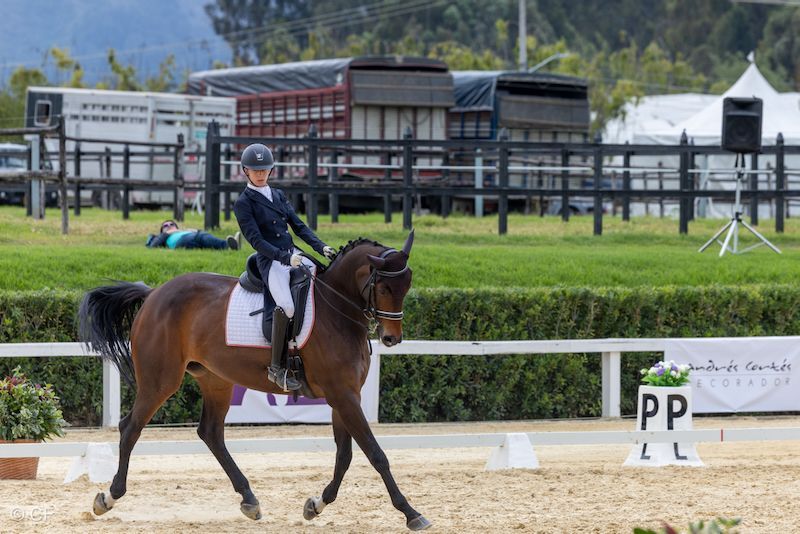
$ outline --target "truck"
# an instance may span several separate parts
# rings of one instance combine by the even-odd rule
[[[587,81],[581,78],[549,73],[534,73],[522,71],[452,71],[456,104],[448,112],[448,136],[450,140],[498,139],[501,131],[505,129],[509,141],[527,141],[545,143],[588,143],[591,122]],[[512,171],[509,175],[509,185],[513,187],[555,187],[560,174]],[[534,154],[511,154],[511,165],[519,167],[548,166],[559,165],[561,160]],[[475,163],[475,153],[470,150],[453,156],[453,161],[459,165],[469,166]],[[569,209],[574,213],[584,213],[593,207],[583,199],[573,198]],[[469,170],[454,173],[456,182],[473,183],[475,174]],[[548,213],[560,213],[560,199],[546,199]],[[530,198],[511,195],[511,204],[526,202],[526,211],[530,209]],[[456,209],[468,210],[472,200],[456,198]],[[496,176],[488,173],[483,176],[485,185],[496,185]],[[573,184],[585,188],[585,183]]]
[[[29,87],[27,91],[25,118],[25,127],[44,127],[54,125],[63,115],[67,137],[123,142],[177,143],[178,134],[183,134],[187,157],[184,178],[188,181],[201,179],[202,166],[199,155],[204,152],[207,125],[213,120],[219,123],[222,135],[233,135],[237,100],[232,98],[151,92],[139,92],[57,87]],[[174,155],[161,147],[139,147],[131,145],[131,153],[130,178],[171,181],[174,177]],[[123,178],[123,161],[121,156],[112,156],[110,174],[103,153],[108,146],[112,152],[122,152],[123,143],[81,142],[80,151],[88,154],[81,157],[80,174],[87,177]],[[130,195],[135,205],[154,207],[173,202],[172,193],[163,191],[135,191]],[[67,140],[67,171],[69,176],[76,176],[74,154],[76,140]],[[47,138],[46,149],[51,154],[58,154],[57,138]]]

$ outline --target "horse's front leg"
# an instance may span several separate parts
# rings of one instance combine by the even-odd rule
[[[408,528],[415,531],[426,529],[432,525],[427,519],[414,509],[410,505],[405,497],[400,491],[391,473],[388,459],[376,440],[362,411],[358,394],[350,392],[334,399],[328,399],[332,406],[339,414],[347,430],[365,454],[372,465],[383,479],[394,507],[405,515]]]
[[[339,415],[338,411],[334,409],[332,412],[332,422],[334,437],[337,447],[336,458],[333,479],[326,487],[321,496],[311,497],[305,503],[303,515],[306,520],[310,520],[316,517],[321,513],[325,506],[333,502],[336,498],[343,478],[350,465],[352,457],[352,441],[351,437]]]

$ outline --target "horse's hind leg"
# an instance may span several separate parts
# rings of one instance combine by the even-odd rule
[[[309,520],[313,519],[321,513],[325,506],[333,502],[336,498],[343,478],[350,465],[352,457],[352,439],[340,417],[337,410],[332,410],[332,418],[334,437],[337,447],[337,449],[333,479],[324,490],[321,497],[311,497],[306,501],[303,514],[305,519]]]
[[[120,437],[118,470],[113,480],[108,494],[101,492],[96,495],[93,508],[95,514],[100,515],[111,509],[116,501],[126,493],[126,485],[130,456],[135,444],[140,436],[142,430],[162,404],[180,387],[184,371],[182,369],[168,370],[161,368],[147,376],[137,377],[137,392],[133,408],[129,414],[121,420],[119,425]]]
[[[338,412],[348,431],[367,457],[371,464],[381,476],[388,491],[394,507],[405,515],[408,528],[412,530],[424,530],[431,526],[430,522],[412,507],[399,489],[390,471],[388,459],[375,438],[363,413],[358,395],[354,393],[348,393],[334,399],[328,399]]]
[[[199,436],[206,444],[219,462],[232,483],[234,490],[242,496],[240,507],[243,514],[249,518],[255,520],[261,519],[260,505],[250,488],[248,481],[236,464],[226,447],[224,440],[224,420],[230,405],[233,385],[228,382],[209,372],[194,375],[200,386],[203,397],[203,403],[201,419],[197,431]]]

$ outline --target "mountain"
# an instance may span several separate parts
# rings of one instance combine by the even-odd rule
[[[203,0],[4,0],[0,4],[0,83],[5,83],[13,70],[19,66],[42,67],[45,52],[53,47],[66,48],[85,70],[85,81],[92,85],[110,73],[106,59],[108,48],[115,48],[120,63],[133,65],[140,78],[157,73],[159,64],[171,53],[176,57],[177,72],[208,69],[215,60],[231,62],[230,48],[214,32],[209,19],[203,9]],[[51,58],[45,66],[48,78],[57,81]]]

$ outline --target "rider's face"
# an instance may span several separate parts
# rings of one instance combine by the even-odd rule
[[[260,187],[267,185],[268,180],[271,173],[271,169],[264,169],[260,170],[250,169],[245,169],[245,171],[255,186]]]

